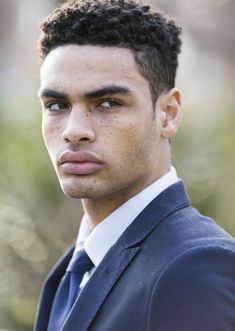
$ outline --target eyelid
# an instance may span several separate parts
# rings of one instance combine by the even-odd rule
[[[50,101],[45,102],[44,107],[45,109],[51,111],[49,110],[53,111],[54,110],[50,109],[50,106],[57,105],[63,105],[64,107],[60,109],[67,108],[69,107],[69,105],[66,101],[62,100],[52,100]],[[58,109],[57,111],[59,111]]]
[[[98,101],[96,105],[97,106],[101,106],[103,103],[108,102],[114,102],[116,103],[116,107],[121,106],[123,105],[123,101],[119,100],[121,99],[117,99],[114,97],[108,97],[104,98]],[[111,105],[110,109],[112,107]]]

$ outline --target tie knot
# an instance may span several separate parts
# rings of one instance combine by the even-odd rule
[[[84,249],[81,250],[75,253],[70,262],[68,266],[66,271],[70,272],[81,273],[79,274],[84,274],[88,271],[94,267],[94,265]]]

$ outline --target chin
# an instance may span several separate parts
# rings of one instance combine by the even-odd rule
[[[68,197],[75,198],[75,199],[79,199],[88,198],[88,193],[83,190],[82,190],[78,188],[74,188],[65,186],[61,186],[61,188],[64,194]]]
[[[98,189],[97,189],[96,185],[92,182],[87,181],[86,183],[79,182],[75,183],[67,182],[60,182],[61,188],[64,194],[69,197],[77,199],[95,199],[99,198],[103,196],[103,193],[100,185]]]

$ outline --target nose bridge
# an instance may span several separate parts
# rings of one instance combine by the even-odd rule
[[[90,113],[86,108],[79,105],[74,105],[70,113],[69,121],[68,125],[72,127],[74,125],[76,128],[81,127],[89,127],[91,121],[90,117]]]
[[[64,139],[73,143],[75,143],[82,140],[88,140],[93,141],[94,139],[94,131],[92,118],[91,114],[87,108],[76,105],[71,110],[67,120],[66,125],[64,129],[63,136]]]

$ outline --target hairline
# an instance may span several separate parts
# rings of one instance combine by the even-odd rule
[[[59,47],[67,46],[71,45],[86,46],[90,46],[108,48],[115,48],[124,49],[128,50],[131,54],[133,58],[136,65],[136,67],[139,73],[145,80],[148,84],[149,89],[153,106],[154,110],[155,108],[155,104],[158,98],[164,91],[168,91],[170,88],[165,86],[164,88],[158,87],[158,91],[156,94],[151,87],[151,84],[149,80],[144,73],[144,69],[141,64],[141,61],[138,61],[138,56],[140,55],[144,56],[144,49],[143,47],[137,50],[127,44],[121,44],[123,43],[111,45],[99,43],[83,43],[71,42],[67,42],[65,43],[59,43],[54,46],[56,47],[51,48],[49,52],[43,57],[40,58],[40,66],[42,66],[45,60],[50,53]],[[150,48],[154,49],[155,48],[146,45],[145,50]]]

